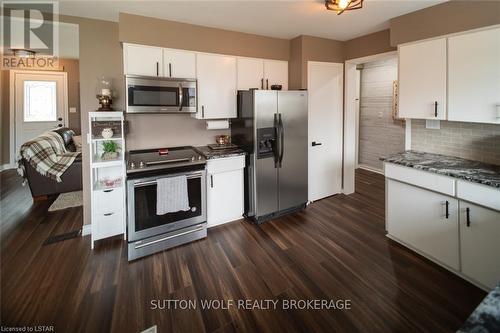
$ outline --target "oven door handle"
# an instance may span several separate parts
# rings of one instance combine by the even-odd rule
[[[179,83],[179,102],[180,106],[179,111],[182,111],[183,105],[183,92],[182,83]]]
[[[145,243],[137,242],[133,245],[135,249],[139,249],[146,246],[152,245],[156,243],[164,241],[181,236],[182,236],[196,232],[203,230],[206,226],[203,224],[199,224],[197,228],[179,233],[177,234],[168,236]]]
[[[135,187],[138,187],[150,185],[153,185],[157,183],[157,179],[153,179],[155,180],[147,181],[141,181],[133,183],[134,188]],[[204,175],[200,173],[195,173],[197,174],[192,174],[187,176],[187,179],[201,178]]]

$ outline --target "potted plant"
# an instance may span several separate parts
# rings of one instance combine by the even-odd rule
[[[109,141],[103,141],[102,145],[103,147],[102,159],[105,160],[114,160],[118,158],[118,153],[119,147],[116,141],[111,140]]]

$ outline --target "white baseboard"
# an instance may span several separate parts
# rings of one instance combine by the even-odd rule
[[[364,165],[358,165],[358,168],[373,172],[378,173],[384,175],[384,171],[379,169]]]
[[[15,164],[9,163],[7,164],[0,165],[0,171],[1,171],[12,169],[16,169]]]
[[[83,224],[82,231],[82,237],[85,236],[86,236],[91,234],[91,224],[85,224],[84,226]]]

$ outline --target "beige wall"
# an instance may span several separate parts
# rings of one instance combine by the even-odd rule
[[[300,89],[302,85],[302,36],[298,36],[290,41],[290,48],[289,71],[289,89]]]
[[[301,35],[291,40],[289,70],[289,84],[291,89],[307,89],[307,62],[309,61],[332,62],[343,63],[345,56],[345,47],[343,42],[311,36]]]
[[[345,44],[345,60],[352,59],[393,51],[397,48],[390,45],[390,31],[391,30],[387,29],[347,41]]]
[[[88,131],[88,112],[96,110],[99,105],[95,96],[97,80],[101,75],[111,79],[115,88],[119,94],[114,100],[112,105],[117,109],[123,109],[124,105],[124,100],[123,96],[120,92],[124,84],[123,76],[122,53],[121,46],[118,40],[118,23],[84,18],[65,16],[60,16],[61,21],[79,25],[79,34],[80,62],[79,66],[80,74],[80,91],[81,123],[82,135],[85,136]],[[84,224],[90,224],[90,183],[89,152],[88,145],[84,144],[82,148],[83,166],[84,218]]]
[[[129,14],[120,13],[119,18],[119,41],[126,42],[197,51],[215,53],[272,59],[285,60],[289,60],[289,48],[290,44],[289,40],[262,36],[231,31],[153,18]]]
[[[60,70],[67,73],[68,87],[68,108],[76,107],[76,113],[68,113],[68,126],[72,129],[78,134],[82,133],[81,132],[80,98],[79,91],[80,87],[79,66],[79,59],[59,59]]]
[[[301,77],[302,84],[301,88],[306,89],[307,87],[307,62],[311,61],[332,62],[341,63],[345,61],[345,50],[343,42],[322,38],[310,36],[302,36],[302,79]]]
[[[454,0],[391,19],[390,22],[390,37],[392,46],[396,46],[399,44],[418,40],[482,27],[496,24],[500,24],[500,1],[495,0],[491,1],[472,1]]]

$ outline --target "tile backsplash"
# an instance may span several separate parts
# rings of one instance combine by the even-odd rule
[[[417,120],[413,119],[411,125],[411,149],[414,150],[447,155],[456,156],[467,159],[476,160],[488,163],[500,165],[500,125],[492,124],[483,124],[445,121],[440,121],[440,129],[425,129],[425,120]]]

